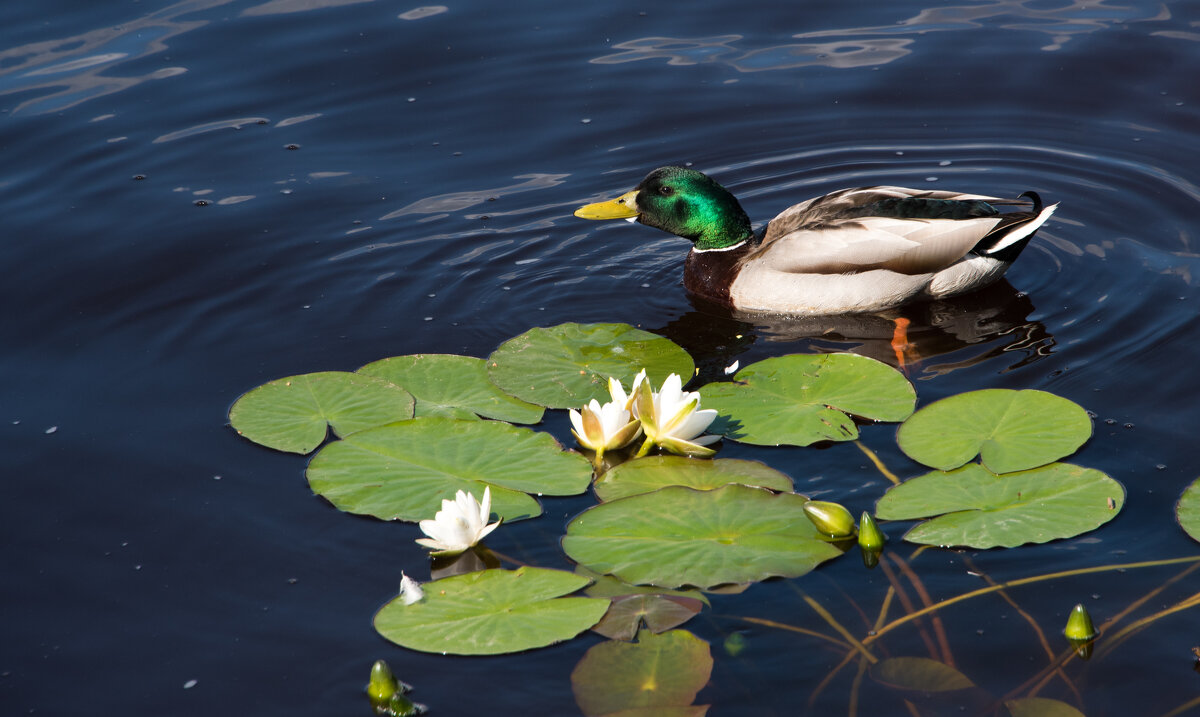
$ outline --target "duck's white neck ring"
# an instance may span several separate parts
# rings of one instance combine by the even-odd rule
[[[743,246],[747,243],[747,239],[736,244],[726,247],[707,249],[701,249],[693,247],[692,251],[696,253],[722,252],[734,250]]]

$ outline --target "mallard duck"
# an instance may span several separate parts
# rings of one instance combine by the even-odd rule
[[[701,172],[680,166],[655,169],[634,189],[613,200],[585,205],[574,214],[587,219],[627,218],[693,241],[684,269],[684,285],[692,294],[741,310],[810,315],[878,311],[912,301],[953,296],[979,288],[999,279],[1058,205],[1044,206],[1036,192],[1027,192],[1012,200],[964,193],[885,186],[844,189],[788,207],[756,235],[744,210],[729,191]],[[996,206],[1021,205],[1031,208],[1001,213]]]

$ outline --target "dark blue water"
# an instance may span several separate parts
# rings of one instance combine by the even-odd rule
[[[886,331],[870,319],[807,323],[745,319],[694,306],[679,284],[685,242],[640,226],[583,222],[570,216],[576,205],[632,187],[652,167],[689,161],[731,187],[758,222],[801,199],[844,186],[883,183],[1012,195],[1030,188],[1063,205],[1000,286],[981,295],[909,311],[922,360],[910,371],[923,402],[977,387],[1040,388],[1068,396],[1097,414],[1095,437],[1074,461],[1106,471],[1127,487],[1127,509],[1099,533],[1014,551],[927,552],[912,561],[936,600],[982,586],[969,568],[1002,580],[1073,567],[1194,555],[1200,548],[1173,523],[1173,501],[1196,473],[1199,238],[1200,5],[1189,2],[880,2],[596,4],[462,2],[431,9],[380,0],[22,1],[0,3],[0,262],[7,270],[0,291],[0,439],[5,457],[0,518],[0,711],[6,714],[368,715],[361,689],[372,661],[383,657],[437,714],[576,714],[568,674],[597,636],[522,655],[479,659],[427,656],[390,645],[372,631],[371,614],[395,593],[401,569],[425,579],[417,528],[342,515],[307,490],[301,460],[243,442],[225,424],[226,407],[246,389],[287,374],[356,367],[391,354],[450,352],[481,356],[527,327],[571,321],[627,321],[669,336],[689,349],[710,379],[724,364],[805,350],[854,350],[887,359]],[[802,579],[757,585],[741,596],[721,596],[687,628],[712,644],[717,666],[699,698],[716,715],[797,714],[839,655],[804,637],[738,622],[740,614],[821,628],[795,591],[801,588],[860,630],[849,595],[873,616],[887,581],[846,558]],[[1071,665],[1072,686],[1053,680],[1039,694],[1066,700],[1095,715],[1162,715],[1200,693],[1190,649],[1199,642],[1195,609],[1158,622],[1103,659]],[[958,668],[996,696],[1036,675],[1047,659],[1028,623],[998,597],[943,612]],[[762,451],[726,444],[721,455],[758,457],[793,476],[800,490],[868,509],[888,485],[853,446]],[[1176,573],[1161,569],[1085,576],[1012,591],[1013,598],[1043,626],[1055,651],[1066,612],[1081,600],[1103,621]],[[586,497],[546,500],[546,517],[497,531],[488,545],[528,563],[569,569],[556,544],[566,518],[591,504]],[[864,439],[902,476],[921,472],[895,451],[892,427],[867,428]],[[813,714],[847,714],[852,667],[818,696]],[[868,680],[858,708],[898,715],[903,703]],[[884,641],[889,654],[926,654],[916,632],[900,630]],[[1152,600],[1144,615],[1197,591],[1192,575]],[[735,658],[721,644],[737,630],[748,643]],[[559,411],[542,428],[570,439]],[[906,556],[899,526],[890,526],[893,549]]]

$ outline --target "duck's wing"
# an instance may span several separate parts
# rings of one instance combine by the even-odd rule
[[[972,250],[987,254],[1028,238],[1055,208],[1042,208],[1035,196],[1033,212],[998,213],[994,205],[1027,204],[1031,201],[943,191],[925,191],[894,187],[874,187],[845,190],[794,205],[769,223],[761,245],[745,259],[785,273],[849,273],[881,268],[906,274],[934,273],[955,263]]]

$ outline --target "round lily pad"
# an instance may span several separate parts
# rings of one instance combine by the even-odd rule
[[[588,324],[567,323],[547,328],[534,328],[501,344],[486,360],[490,379],[504,391],[524,401],[553,408],[579,408],[593,399],[608,401],[607,381],[611,376],[620,379],[627,389],[638,372],[644,368],[653,385],[658,386],[671,373],[678,373],[686,382],[694,373],[694,362],[683,349],[669,340],[625,324]]]
[[[957,395],[935,402],[917,412],[900,427],[897,437],[901,449],[914,460],[940,470],[952,470],[979,455],[984,466],[997,474],[1024,470],[1053,462],[1076,451],[1091,436],[1092,424],[1085,410],[1070,400],[1046,392],[1034,390],[987,389]]]
[[[516,423],[528,424],[540,422],[544,411],[543,407],[524,402],[503,392],[489,379],[484,361],[474,357],[444,354],[419,354],[393,357],[371,363],[359,369],[358,373],[382,378],[409,391],[416,399],[415,416],[438,415],[471,420],[477,416]]]
[[[739,483],[789,493],[793,487],[792,480],[786,475],[759,462],[737,459],[700,460],[677,456],[649,456],[620,464],[608,471],[595,482],[594,488],[601,501],[609,501],[641,493],[646,493],[671,485],[681,485],[708,491],[730,483]]]
[[[689,585],[704,588],[722,584],[759,581],[773,576],[794,577],[807,573],[822,562],[842,553],[821,538],[802,510],[806,497],[791,493],[776,494],[764,489],[732,484],[704,492],[679,485],[600,504],[582,513],[569,523],[562,547],[569,557],[594,571],[614,575],[629,583],[674,587]]]
[[[375,628],[385,638],[404,647],[423,652],[465,655],[486,655],[516,652],[545,646],[571,638],[598,622],[608,607],[608,600],[580,597],[563,597],[585,586],[588,579],[568,572],[526,566],[513,571],[493,569],[446,578],[423,585],[424,599],[406,606],[403,598],[397,597],[382,607],[374,619]]]
[[[642,633],[637,643],[607,641],[591,647],[576,666],[571,676],[573,692],[582,713],[588,717],[619,714],[658,715],[676,714],[670,710],[690,706],[710,678],[713,661],[708,643],[683,630],[675,630],[658,635]]]
[[[702,407],[717,409],[720,415],[709,430],[740,442],[762,445],[807,445],[824,440],[841,441],[857,439],[858,430],[851,416],[883,421],[900,421],[909,416],[915,405],[915,390],[904,376],[886,364],[856,354],[827,354],[823,355],[793,355],[770,358],[745,367],[735,375],[733,382],[712,383],[700,389]]]
[[[933,517],[911,528],[904,537],[910,542],[943,546],[966,546],[976,548],[1009,547],[1071,537],[1093,530],[1116,516],[1123,506],[1125,493],[1121,484],[1099,471],[1069,464],[1057,463],[1025,471],[997,475],[973,463],[950,472],[933,472],[907,481],[890,489],[876,504],[876,518],[888,520],[906,520]]]
[[[343,511],[371,515],[379,518],[412,521],[433,518],[443,499],[453,499],[459,489],[481,497],[485,486],[491,486],[492,511],[509,521],[537,516],[542,509],[528,493],[570,496],[585,491],[591,480],[591,466],[583,456],[565,451],[550,435],[493,421],[466,421],[440,417],[422,417],[363,431],[324,447],[311,461],[306,474],[313,490]]]
[[[974,683],[966,676],[954,668],[942,662],[928,658],[903,656],[883,660],[873,666],[870,671],[871,677],[878,682],[896,688],[931,693],[953,691],[973,687]]]
[[[1200,477],[1186,488],[1177,502],[1176,511],[1178,521],[1185,532],[1195,540],[1200,541]]]
[[[329,425],[337,436],[346,436],[358,431],[413,417],[414,397],[403,389],[383,379],[346,372],[320,372],[281,378],[258,387],[241,396],[230,409],[229,418],[232,427],[249,440],[277,450],[304,454],[312,451],[326,439]]]

